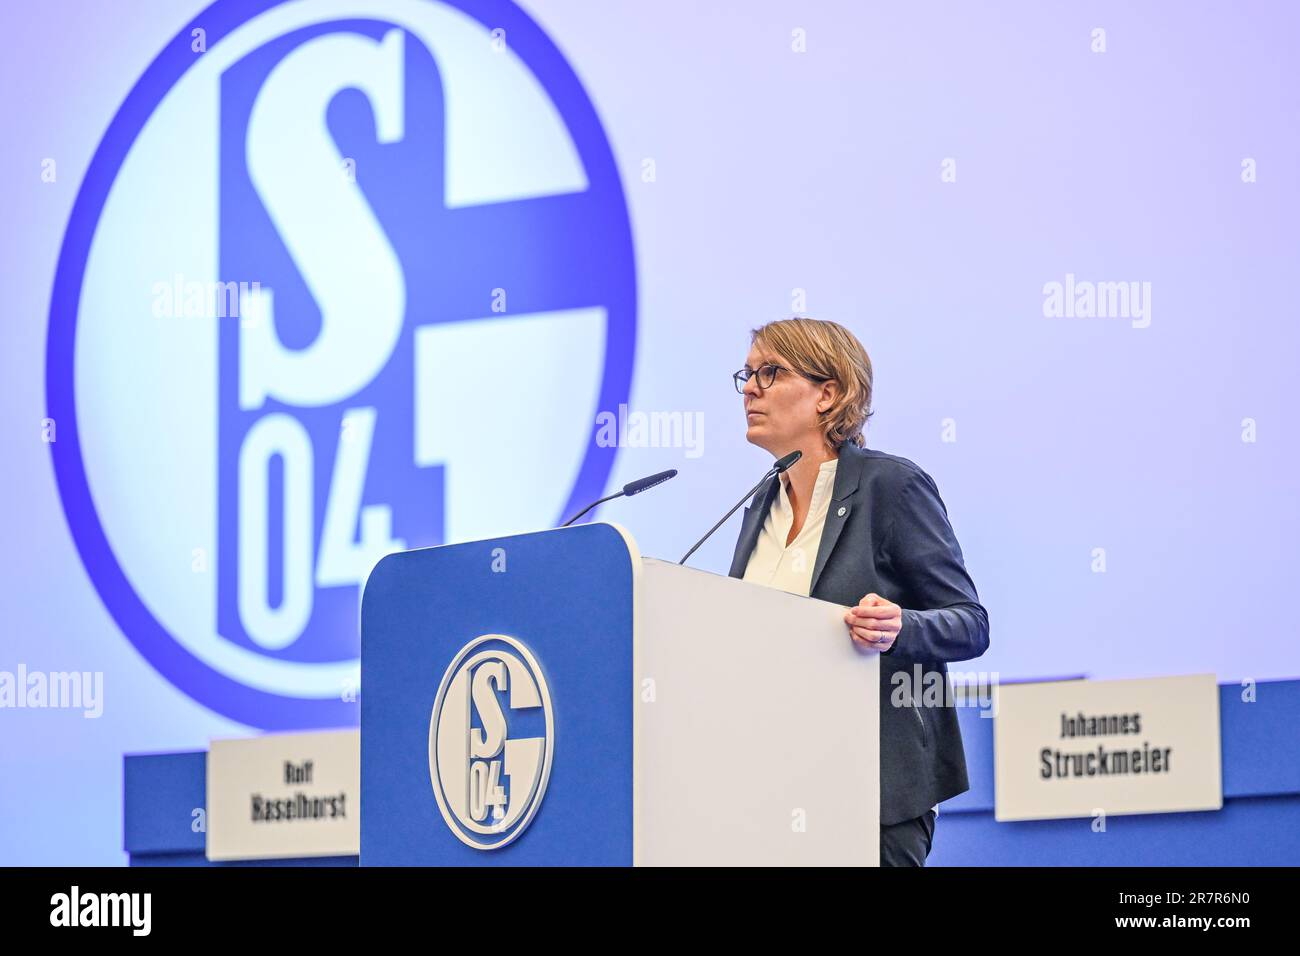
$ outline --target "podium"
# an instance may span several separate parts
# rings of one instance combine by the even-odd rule
[[[366,583],[361,612],[361,865],[877,865],[879,850],[879,660],[852,645],[839,606],[640,556],[632,536],[614,524],[594,524],[398,553],[382,558]]]

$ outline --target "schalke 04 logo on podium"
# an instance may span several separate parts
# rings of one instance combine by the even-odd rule
[[[550,776],[554,746],[554,724],[551,700],[544,674],[533,653],[518,639],[489,633],[466,643],[450,664],[439,686],[429,725],[429,771],[435,798],[447,826],[464,844],[480,850],[498,849],[517,839],[536,815]]]
[[[595,110],[569,64],[535,22],[505,0],[218,0],[169,41],[114,116],[80,188],[60,255],[51,303],[46,382],[54,469],[69,526],[88,574],[121,630],[160,673],[196,700],[243,724],[269,729],[355,725],[359,718],[358,602],[371,568],[388,552],[547,527],[603,492],[616,450],[597,440],[597,415],[627,402],[634,352],[636,292],[631,232],[619,173]],[[528,465],[529,494],[515,494],[522,462]]]

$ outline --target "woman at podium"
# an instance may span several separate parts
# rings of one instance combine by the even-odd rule
[[[751,582],[848,606],[845,636],[866,653],[880,653],[880,853],[882,866],[923,866],[932,846],[939,803],[969,789],[964,752],[947,676],[947,663],[977,658],[989,647],[988,621],[934,481],[915,462],[865,447],[864,430],[871,413],[873,371],[868,354],[854,335],[836,323],[801,317],[772,322],[751,332],[751,346],[743,368],[734,374],[736,390],[743,396],[748,440],[778,458],[798,449],[803,457],[759,491],[743,521],[730,573]],[[940,703],[922,693],[936,685],[944,689]]]

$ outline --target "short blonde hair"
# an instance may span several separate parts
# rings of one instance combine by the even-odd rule
[[[841,392],[831,407],[820,415],[823,432],[829,445],[837,449],[845,440],[862,447],[864,443],[863,429],[873,413],[871,408],[873,373],[871,362],[865,349],[853,333],[835,322],[796,317],[771,322],[751,331],[751,344],[764,351],[778,354],[795,372],[815,378],[838,382]]]

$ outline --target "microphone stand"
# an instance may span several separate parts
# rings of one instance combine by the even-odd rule
[[[756,494],[763,485],[779,472],[779,468],[773,467],[766,473],[764,477],[713,526],[679,561],[679,565],[684,565],[691,555],[724,523],[729,519],[734,512],[742,506],[744,502]]]

